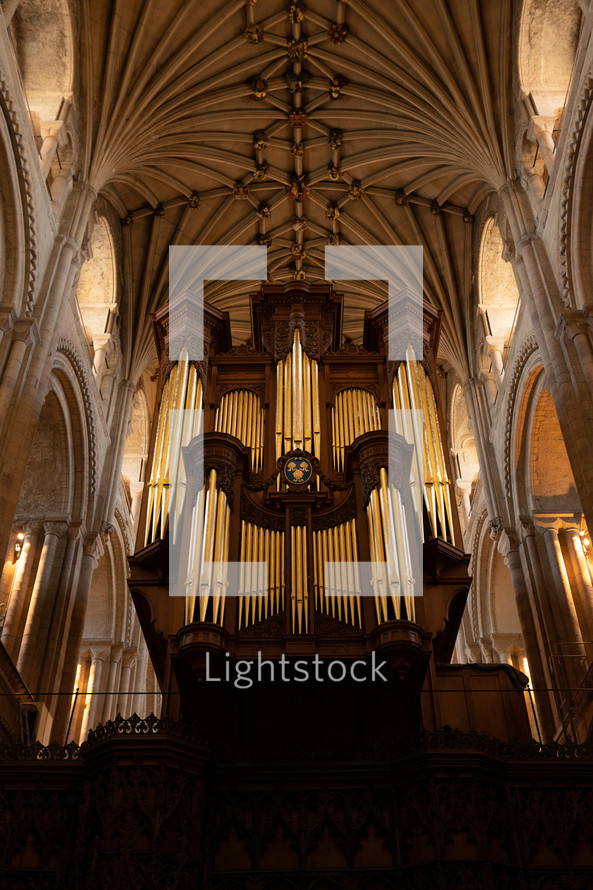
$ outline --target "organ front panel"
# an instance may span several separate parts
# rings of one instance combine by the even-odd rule
[[[166,309],[156,320],[163,355],[159,403],[145,513],[143,547],[165,537],[183,553],[177,585],[185,589],[185,623],[210,622],[237,634],[274,616],[284,616],[286,634],[311,635],[322,615],[365,631],[390,620],[414,620],[417,585],[410,554],[409,529],[416,528],[420,536],[455,542],[455,526],[451,506],[451,482],[441,438],[437,401],[433,385],[438,316],[433,310],[425,310],[425,354],[422,361],[389,362],[386,357],[386,306],[367,314],[364,346],[341,345],[342,298],[329,287],[294,283],[289,286],[265,285],[252,299],[253,340],[249,346],[230,347],[229,319],[223,315],[210,321],[209,355],[201,362],[192,361],[183,350],[179,362],[167,361]],[[400,462],[408,462],[399,481],[388,476],[387,423],[392,409]],[[191,460],[191,444],[200,441],[207,472],[198,480]],[[406,448],[406,443],[423,442],[423,449]],[[422,498],[410,497],[410,493],[421,486]],[[233,608],[226,609],[226,599],[237,598]],[[361,574],[360,562],[375,567]],[[235,571],[224,566],[239,563]]]

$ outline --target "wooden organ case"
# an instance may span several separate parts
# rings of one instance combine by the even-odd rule
[[[340,743],[380,742],[450,725],[518,738],[530,738],[523,696],[511,669],[487,671],[450,662],[469,588],[468,557],[462,550],[447,451],[443,446],[435,361],[440,321],[438,312],[425,303],[423,315],[424,352],[422,361],[388,361],[387,303],[365,314],[363,345],[342,345],[343,298],[328,284],[289,283],[285,285],[265,284],[251,298],[252,340],[249,346],[232,346],[229,316],[206,304],[204,312],[204,361],[168,361],[169,307],[155,316],[155,332],[161,360],[151,451],[129,584],[163,695],[164,713],[197,721],[212,739],[221,743],[230,734],[249,735],[254,741],[310,743],[312,737]],[[423,583],[413,575],[405,532],[412,522],[423,539]],[[396,409],[413,409],[423,417],[423,453],[417,457],[405,426],[411,414]],[[350,668],[356,660],[361,681],[347,672],[343,679],[330,679],[322,668],[335,659]],[[299,661],[307,666],[308,679],[283,678],[282,663],[290,669]],[[169,555],[175,556],[176,588],[185,595],[170,596]],[[234,683],[244,663],[251,663],[252,685]],[[395,433],[389,445],[388,411],[395,410]],[[359,570],[362,565],[385,567],[371,576]],[[184,460],[172,461],[171,441]]]

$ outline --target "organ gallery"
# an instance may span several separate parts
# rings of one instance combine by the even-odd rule
[[[155,316],[155,332],[161,355],[150,480],[145,492],[139,535],[144,546],[133,556],[130,586],[164,696],[166,714],[191,716],[218,738],[218,715],[209,727],[210,695],[217,697],[216,715],[225,697],[255,734],[260,711],[271,707],[294,725],[290,733],[328,738],[336,731],[324,718],[328,690],[313,681],[303,692],[268,684],[255,694],[269,699],[267,707],[225,687],[211,691],[205,670],[238,660],[345,656],[349,661],[386,658],[391,679],[385,690],[352,681],[330,695],[343,698],[350,727],[338,723],[340,740],[380,735],[386,739],[436,727],[436,720],[479,731],[506,725],[506,740],[531,737],[522,689],[528,678],[505,669],[488,672],[451,664],[453,646],[468,593],[467,557],[459,546],[459,524],[452,508],[450,467],[442,445],[436,364],[440,317],[428,304],[422,313],[423,355],[398,362],[388,359],[388,302],[365,314],[362,345],[342,346],[343,297],[331,286],[297,283],[281,286],[265,285],[250,297],[252,336],[249,346],[232,347],[230,317],[204,304],[205,359],[192,361],[185,346],[178,362],[170,362],[169,331],[177,313],[198,314],[189,296]],[[497,709],[484,690],[503,690]],[[381,707],[380,730],[370,712]],[[175,441],[183,460],[176,460],[170,443]],[[167,574],[170,561],[177,578]]]

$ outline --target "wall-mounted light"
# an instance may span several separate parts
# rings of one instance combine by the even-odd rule
[[[14,546],[14,562],[18,561],[20,557],[22,549],[22,542],[25,536],[22,531],[17,533],[17,539]]]

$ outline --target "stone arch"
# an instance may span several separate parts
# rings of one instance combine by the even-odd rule
[[[71,348],[67,349],[61,344],[56,355],[50,381],[57,381],[62,388],[67,405],[72,429],[73,449],[71,453],[75,456],[73,505],[73,518],[91,523],[96,479],[95,432],[93,410],[87,379],[78,353]]]
[[[472,561],[472,574],[473,578],[470,599],[471,639],[468,639],[470,628],[466,627],[466,646],[475,659],[479,653],[483,662],[508,662],[521,669],[524,650],[521,628],[511,576],[495,540],[491,537],[485,511],[477,526]]]
[[[472,500],[480,471],[474,433],[471,424],[464,392],[460,383],[456,383],[453,388],[450,401],[450,422],[449,427],[453,469],[459,509],[463,527],[470,517]]]
[[[16,316],[32,313],[36,280],[36,235],[32,193],[29,175],[29,164],[26,156],[18,118],[7,85],[0,76],[0,168],[3,172],[0,182],[0,287],[4,304],[13,307]]]
[[[84,624],[82,649],[86,649],[90,644],[98,642],[110,642],[114,636],[116,613],[117,582],[114,561],[110,542],[105,548],[102,556],[99,560],[92,578]]]
[[[551,394],[545,387],[543,366],[535,360],[525,365],[524,384],[516,407],[515,422],[515,437],[512,459],[514,468],[513,479],[513,499],[517,516],[539,514],[578,513],[582,511],[562,432]]]
[[[23,520],[51,518],[69,519],[72,514],[74,495],[73,438],[66,397],[59,383],[55,380],[48,392],[40,414],[24,476],[15,517]]]
[[[142,380],[135,392],[133,397],[131,417],[126,440],[122,465],[122,479],[129,504],[130,512],[134,521],[138,518],[141,494],[144,486],[144,475],[146,463],[148,457],[150,433],[150,411]]]
[[[591,311],[593,286],[593,261],[591,247],[593,240],[593,118],[590,111],[593,100],[593,73],[588,79],[585,90],[579,102],[574,131],[572,135],[563,191],[561,229],[560,260],[562,271],[565,304]]]
[[[93,401],[91,394],[91,385],[85,363],[76,349],[67,339],[61,339],[58,343],[56,353],[56,362],[70,379],[72,392],[78,392],[79,406],[81,416],[84,420],[86,446],[84,454],[85,464],[88,468],[88,490],[91,495],[95,494],[97,482],[96,428]]]

